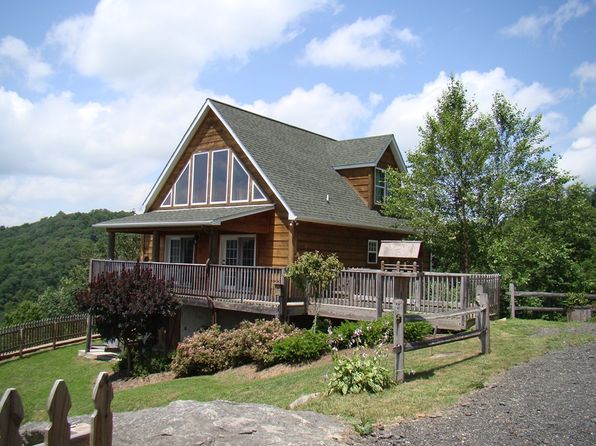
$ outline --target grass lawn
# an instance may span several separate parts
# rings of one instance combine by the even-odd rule
[[[436,411],[455,402],[465,393],[484,386],[492,378],[516,364],[524,362],[549,350],[596,340],[596,335],[571,330],[578,324],[519,319],[493,322],[491,326],[492,354],[484,356],[479,355],[479,341],[474,339],[407,353],[405,363],[407,372],[406,382],[376,395],[323,396],[300,408],[344,417],[352,421],[388,422]],[[285,408],[303,394],[326,391],[326,374],[332,370],[332,364],[323,361],[304,367],[293,369],[283,375],[259,378],[249,377],[231,370],[212,376],[201,376],[157,383],[115,392],[113,411],[125,411],[165,405],[174,400],[187,399],[202,401],[221,399],[242,402],[266,403]],[[98,371],[110,369],[108,364],[87,361],[76,358],[77,347],[69,347],[56,351],[43,353],[21,360],[0,364],[0,387],[17,387],[22,396],[26,411],[26,419],[45,419],[45,403],[52,381],[59,377],[64,378],[69,386],[73,403],[72,415],[91,412],[90,396],[93,382]],[[387,357],[388,365],[392,364],[392,357]]]

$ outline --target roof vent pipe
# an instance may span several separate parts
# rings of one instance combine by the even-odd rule
[[[327,194],[326,197],[326,202],[329,203],[329,194]]]

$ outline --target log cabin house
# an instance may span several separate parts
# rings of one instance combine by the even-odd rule
[[[380,206],[387,192],[384,170],[389,167],[404,171],[405,165],[393,134],[340,141],[208,98],[167,163],[144,203],[144,210],[140,214],[95,224],[109,232],[108,261],[92,260],[92,275],[124,267],[131,267],[130,263],[113,261],[116,232],[141,233],[141,264],[171,280],[184,302],[179,323],[182,337],[216,320],[225,327],[245,318],[281,314],[284,318],[309,314],[308,304],[283,285],[285,268],[302,252],[318,250],[323,253],[335,253],[347,268],[365,268],[354,285],[354,278],[341,281],[348,289],[341,292],[352,299],[365,293],[354,288],[375,290],[375,270],[380,268],[378,253],[381,240],[399,240],[412,232],[405,222],[380,214]],[[327,316],[351,318],[373,318],[379,311],[375,304],[357,305],[345,301]],[[353,311],[354,306],[371,307],[366,314]],[[330,301],[339,296],[336,289]]]

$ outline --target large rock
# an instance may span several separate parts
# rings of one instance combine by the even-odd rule
[[[256,446],[267,445],[343,445],[351,433],[351,429],[334,418],[312,412],[300,411],[288,411],[267,405],[216,401],[203,403],[194,401],[176,401],[164,407],[114,414],[114,445],[162,445],[166,446],[207,445],[219,446],[228,445]],[[88,417],[77,417],[76,422],[87,421]],[[37,423],[35,427],[39,430],[43,424]]]

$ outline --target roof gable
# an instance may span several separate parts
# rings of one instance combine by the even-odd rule
[[[145,202],[145,209],[154,202],[164,182],[209,111],[213,112],[222,123],[286,210],[290,220],[306,221],[351,226],[392,229],[396,227],[397,220],[381,216],[377,211],[369,209],[356,193],[334,169],[341,161],[341,152],[352,161],[366,160],[376,163],[388,146],[394,145],[393,150],[398,150],[392,135],[344,141],[339,141],[213,100],[208,99],[185,134]],[[364,147],[372,147],[363,154],[358,153]],[[402,231],[408,232],[407,227],[402,227]]]

